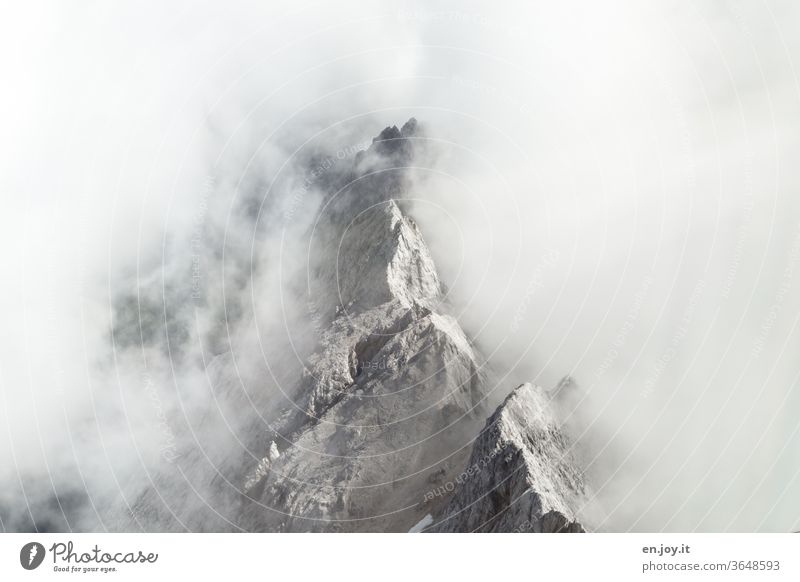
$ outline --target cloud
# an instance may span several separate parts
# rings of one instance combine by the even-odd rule
[[[248,457],[241,440],[274,404],[313,342],[313,319],[296,286],[304,267],[302,238],[324,184],[308,168],[334,173],[381,128],[414,116],[423,121],[437,157],[417,170],[415,213],[451,291],[453,308],[499,374],[498,394],[527,379],[552,387],[565,373],[575,375],[586,396],[573,420],[610,529],[790,529],[797,491],[794,420],[796,278],[797,181],[791,166],[797,154],[798,88],[793,60],[800,49],[787,27],[797,11],[789,5],[644,3],[517,3],[490,10],[478,3],[387,3],[304,4],[296,8],[241,2],[170,7],[148,4],[18,6],[2,26],[3,76],[10,90],[0,95],[3,214],[1,218],[3,334],[0,346],[2,409],[0,516],[6,528],[29,527],[28,504],[38,512],[37,528],[115,527],[110,508],[127,509],[162,474],[178,480],[173,456],[192,448],[213,464],[231,448]],[[237,371],[223,396],[208,363],[230,349]]]

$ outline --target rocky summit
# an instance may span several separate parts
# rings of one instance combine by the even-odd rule
[[[401,127],[387,127],[353,160],[352,167],[331,181],[308,239],[307,290],[317,326],[315,347],[298,377],[284,379],[285,397],[281,406],[271,408],[272,417],[255,421],[248,449],[258,451],[255,457],[235,451],[213,461],[213,471],[188,453],[181,469],[215,517],[181,510],[181,498],[169,482],[161,482],[136,503],[137,516],[145,518],[161,507],[151,521],[161,529],[178,512],[175,528],[283,532],[583,532],[576,515],[586,488],[544,391],[527,383],[515,389],[492,415],[487,403],[492,386],[479,353],[448,309],[444,287],[422,233],[403,205],[412,194],[408,171],[425,140],[419,124],[413,118]],[[210,366],[219,386],[233,385],[230,358],[221,354]],[[180,500],[163,502],[164,491]]]
[[[514,390],[488,420],[473,449],[468,465],[434,531],[451,532],[521,532],[574,533],[583,532],[584,528],[577,520],[576,510],[584,502],[585,486],[581,472],[577,468],[567,440],[555,423],[543,390],[530,384],[523,384]]]
[[[469,444],[484,416],[483,401],[485,386],[476,350],[443,304],[443,287],[419,227],[400,207],[405,190],[404,172],[412,153],[411,141],[416,135],[416,122],[412,119],[401,128],[386,128],[357,162],[356,175],[325,202],[312,242],[311,299],[322,316],[318,351],[311,357],[293,404],[278,423],[275,445],[279,455],[265,455],[244,482],[250,501],[245,510],[247,528],[272,531],[407,531],[429,512],[438,512],[445,502],[423,503],[425,492],[441,480],[458,474],[469,453]]]
[[[275,531],[584,531],[575,514],[585,487],[542,391],[528,384],[518,387],[487,421],[485,404],[488,387],[477,350],[448,311],[437,271],[420,229],[400,206],[408,191],[405,169],[413,159],[416,141],[423,139],[413,118],[400,129],[388,126],[358,158],[347,185],[331,194],[323,207],[312,244],[314,265],[309,286],[326,324],[318,348],[303,376],[295,405],[286,412],[275,440],[244,482],[249,500],[244,510],[248,529]]]

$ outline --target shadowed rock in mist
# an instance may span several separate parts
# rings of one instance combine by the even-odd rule
[[[481,356],[448,309],[443,285],[419,227],[404,209],[403,199],[411,195],[408,168],[416,163],[424,137],[415,118],[402,125],[384,128],[368,149],[356,155],[351,168],[331,175],[318,185],[327,193],[308,234],[307,279],[303,285],[316,337],[311,356],[272,380],[277,389],[250,396],[242,390],[233,352],[213,356],[205,370],[215,409],[200,415],[199,430],[186,426],[196,441],[170,458],[171,468],[152,477],[151,486],[133,502],[129,514],[121,517],[113,529],[163,531],[472,531],[583,531],[574,514],[584,486],[544,395],[531,385],[520,386],[486,422],[489,384]],[[212,431],[210,427],[228,427],[228,419],[237,419],[237,432]]]
[[[466,458],[469,441],[482,422],[484,386],[477,353],[443,303],[443,288],[419,228],[401,209],[396,200],[404,196],[404,167],[395,164],[409,162],[414,148],[405,138],[417,131],[413,118],[400,129],[386,128],[356,164],[370,169],[334,195],[323,209],[312,248],[311,298],[322,316],[319,349],[310,360],[294,402],[290,403],[275,440],[279,454],[272,459],[265,455],[244,482],[253,501],[245,510],[248,528],[273,531],[406,531],[433,508],[422,502],[433,475],[455,476]]]
[[[462,479],[458,480],[453,496],[432,532],[520,532],[561,533],[584,532],[583,527],[577,521],[576,510],[581,506],[585,492],[583,476],[575,464],[568,441],[556,425],[546,397],[541,388],[525,383],[510,394],[487,421],[486,426],[476,442]]]

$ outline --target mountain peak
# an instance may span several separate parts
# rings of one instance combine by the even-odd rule
[[[419,129],[419,124],[415,117],[411,117],[403,125],[401,129],[400,129],[395,125],[385,127],[372,141],[374,143],[384,141],[404,138],[417,137]]]
[[[419,125],[417,120],[413,116],[401,127],[401,135],[404,137],[410,137],[418,135]]]
[[[410,160],[413,154],[413,149],[412,138],[419,137],[419,125],[416,119],[412,117],[400,129],[395,125],[386,127],[381,131],[377,137],[373,138],[371,150],[382,155],[391,157],[399,154],[402,159],[406,161]]]
[[[428,513],[441,510],[447,499],[425,499],[426,492],[442,479],[455,478],[469,453],[468,444],[482,423],[485,386],[477,354],[455,319],[444,311],[442,286],[420,229],[396,202],[408,194],[404,173],[412,154],[412,137],[418,133],[418,123],[412,118],[401,127],[385,127],[356,166],[352,182],[336,193],[317,228],[308,288],[316,310],[321,314],[317,349],[308,359],[305,371],[278,422],[279,455],[269,456],[268,448],[243,480],[249,497],[259,503],[247,507],[248,525],[254,529],[274,531],[407,531]]]
[[[516,388],[487,420],[486,426],[474,444],[466,473],[472,476],[460,482],[440,522],[432,531],[533,532],[583,532],[583,527],[577,522],[576,509],[585,494],[583,477],[576,467],[567,440],[557,427],[544,390],[528,382]]]

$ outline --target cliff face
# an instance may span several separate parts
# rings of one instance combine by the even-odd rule
[[[577,522],[576,509],[581,506],[585,492],[584,481],[570,452],[569,443],[554,422],[545,393],[540,388],[527,383],[516,388],[488,420],[472,451],[468,464],[440,520],[432,530],[444,532],[583,532],[583,527]]]
[[[134,505],[137,521],[163,529],[277,531],[583,531],[575,516],[585,487],[543,391],[528,384],[518,387],[488,420],[485,402],[489,388],[478,353],[448,310],[434,262],[419,228],[404,210],[403,199],[410,190],[406,170],[413,161],[420,130],[413,118],[401,128],[385,128],[367,151],[359,153],[351,169],[332,182],[309,237],[306,289],[316,329],[316,347],[299,375],[287,375],[277,380],[283,394],[264,408],[273,412],[246,425],[241,440],[214,447],[220,458],[208,458],[203,447],[194,447],[175,462],[181,478],[163,478]],[[230,355],[220,355],[206,369],[220,402],[228,403],[224,418],[235,418],[255,403],[244,400]]]
[[[484,389],[475,352],[456,321],[442,307],[442,287],[427,246],[416,224],[402,211],[396,199],[403,193],[402,165],[407,164],[414,122],[400,130],[388,127],[358,162],[362,173],[346,189],[334,194],[327,202],[317,229],[318,241],[312,241],[314,268],[309,285],[325,326],[320,334],[318,351],[310,359],[295,400],[279,423],[271,455],[266,454],[245,479],[244,485],[251,500],[246,509],[248,527],[276,531],[406,531],[425,515],[443,504],[422,504],[425,492],[439,480],[457,474],[466,459],[470,439],[484,415],[481,403]]]

